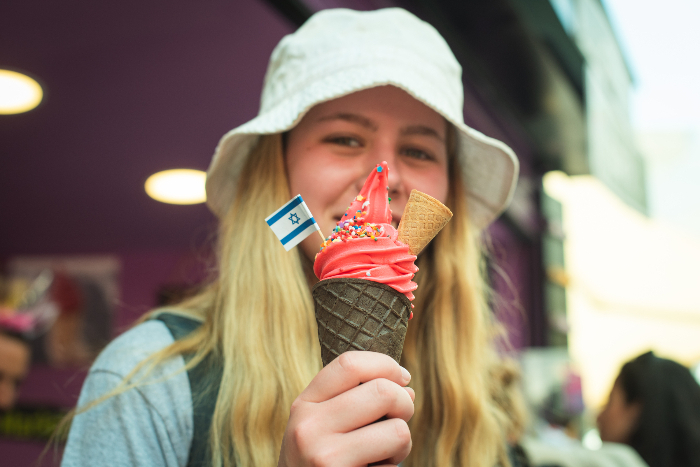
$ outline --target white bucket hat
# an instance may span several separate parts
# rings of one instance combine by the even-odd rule
[[[457,130],[457,152],[467,192],[470,219],[477,227],[484,228],[504,210],[512,198],[518,174],[518,159],[508,146],[465,125],[463,118],[463,91],[460,66],[445,41],[434,28],[403,9],[390,8],[366,12],[343,9],[323,10],[315,14],[295,32],[283,38],[273,51],[265,78],[259,116],[225,134],[217,148],[207,174],[206,188],[208,206],[217,216],[222,217],[234,199],[237,180],[249,154],[261,135],[279,133],[292,129],[314,105],[365,89],[385,85],[393,85],[405,91],[446,118]]]

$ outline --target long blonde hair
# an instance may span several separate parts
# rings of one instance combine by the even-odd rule
[[[480,232],[471,227],[467,214],[466,194],[456,158],[450,158],[448,207],[456,214],[418,259],[419,270],[415,279],[419,286],[416,293],[414,318],[409,324],[401,362],[413,376],[411,385],[416,392],[415,413],[410,423],[413,442],[412,453],[405,462],[405,466],[494,466],[497,461],[506,464],[502,417],[490,396],[491,386],[490,369],[498,360],[492,345],[498,329],[487,306]]]
[[[127,382],[137,372],[148,369],[177,354],[192,353],[187,369],[198,363],[211,351],[224,360],[223,374],[210,429],[211,465],[248,467],[276,465],[291,404],[321,368],[317,331],[308,280],[308,262],[301,254],[286,253],[260,216],[273,211],[290,198],[281,135],[262,135],[249,157],[238,182],[236,199],[221,223],[219,233],[219,278],[197,296],[178,306],[179,311],[201,319],[204,324],[194,333],[151,356],[129,374],[122,385],[90,406],[138,384]],[[492,466],[502,459],[506,440],[489,392],[488,370],[494,358],[491,347],[492,327],[482,279],[479,233],[469,227],[464,189],[454,156],[452,160],[448,206],[457,214],[419,259],[418,288],[414,318],[409,324],[402,362],[413,375],[411,385],[416,391],[415,414],[411,422],[414,449],[404,464],[408,466]]]

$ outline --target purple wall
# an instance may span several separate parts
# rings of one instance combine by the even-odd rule
[[[269,55],[279,39],[294,28],[263,0],[192,2],[182,0],[147,2],[127,0],[118,3],[79,1],[69,7],[46,0],[9,0],[0,4],[0,44],[0,67],[26,72],[37,78],[45,89],[45,100],[33,111],[15,116],[0,116],[0,198],[3,226],[0,232],[0,261],[18,255],[112,254],[121,258],[120,300],[116,309],[115,330],[121,332],[155,304],[159,285],[197,280],[205,274],[200,258],[214,227],[214,219],[205,206],[175,206],[162,204],[149,199],[142,188],[147,176],[159,170],[178,167],[206,169],[219,138],[226,132],[256,115],[261,87]],[[86,370],[63,370],[36,366],[21,387],[21,404],[70,407],[75,404]],[[35,462],[45,443],[0,439],[1,465],[26,466]],[[50,454],[44,464],[53,464]]]
[[[134,0],[121,1],[118,8],[104,3],[83,0],[68,7],[45,0],[10,0],[0,5],[0,18],[8,18],[0,29],[0,43],[9,44],[0,51],[0,67],[29,72],[43,83],[47,96],[38,109],[18,116],[0,116],[0,209],[6,226],[0,233],[0,259],[17,255],[74,254],[115,254],[122,260],[121,295],[116,312],[116,329],[121,332],[155,304],[155,292],[161,284],[196,280],[205,274],[198,257],[216,223],[205,206],[171,206],[152,201],[142,190],[146,177],[155,171],[182,166],[205,169],[220,135],[257,114],[259,95],[268,57],[277,41],[294,28],[263,0],[141,2]],[[513,345],[519,348],[529,343],[522,313],[523,303],[531,303],[533,249],[502,222],[489,230],[496,246],[494,256],[510,282],[496,278],[494,286],[499,294],[498,313],[509,328]],[[22,388],[21,403],[68,407],[74,405],[86,371],[36,367]],[[529,145],[517,126],[495,114],[467,81],[465,93],[465,121],[484,133],[504,140],[518,152],[525,173],[531,171]],[[44,447],[42,443],[0,440],[4,465],[29,465]],[[395,2],[365,0],[361,2],[307,0],[318,8],[348,4],[363,9],[389,6]]]
[[[0,256],[21,253],[98,252],[135,249],[187,249],[192,235],[213,220],[205,206],[171,206],[152,201],[142,188],[147,177],[156,171],[179,167],[206,169],[221,135],[256,115],[269,54],[279,40],[293,28],[262,0],[190,2],[184,0],[147,2],[128,0],[116,2],[73,1],[70,7],[46,0],[7,0],[0,5],[0,43],[5,44],[0,53],[0,68],[23,70],[38,78],[45,88],[45,98],[38,108],[23,114],[0,117],[0,208],[6,228],[0,232]]]

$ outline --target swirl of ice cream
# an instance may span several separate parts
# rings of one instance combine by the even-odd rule
[[[418,286],[412,279],[418,270],[414,263],[417,257],[408,253],[408,246],[397,240],[398,233],[391,224],[392,214],[389,206],[388,189],[388,169],[386,161],[381,163],[369,175],[360,193],[353,201],[331,234],[322,245],[314,263],[314,272],[320,280],[335,278],[360,278],[386,284],[413,300],[413,292]]]

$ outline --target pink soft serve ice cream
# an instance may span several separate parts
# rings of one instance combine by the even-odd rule
[[[414,297],[413,292],[418,286],[412,279],[418,270],[415,264],[416,256],[409,254],[407,245],[397,240],[398,233],[391,224],[392,214],[389,206],[388,187],[388,168],[386,162],[381,162],[369,175],[360,193],[353,201],[331,234],[322,245],[314,264],[314,272],[320,280],[336,278],[356,278],[369,280],[385,284],[402,293],[411,301]]]

